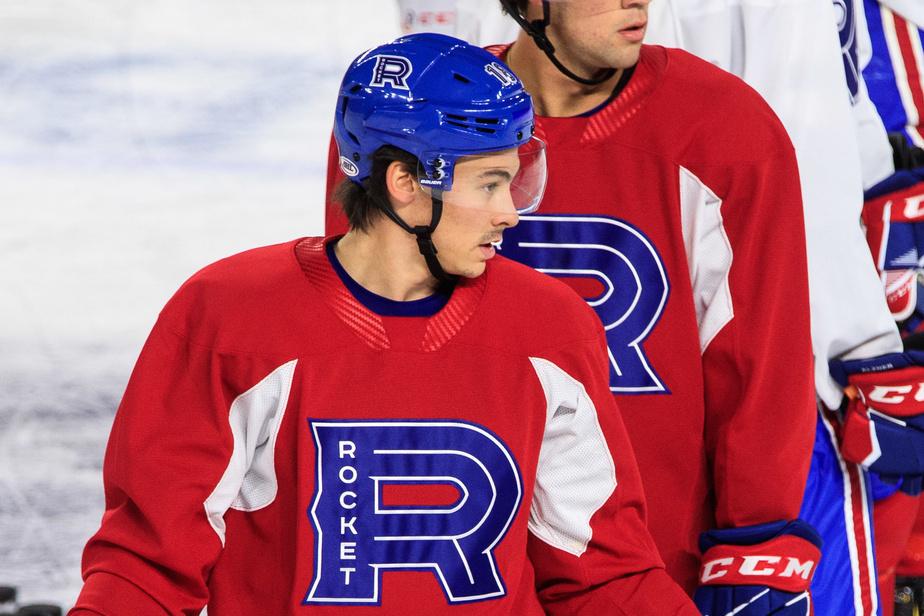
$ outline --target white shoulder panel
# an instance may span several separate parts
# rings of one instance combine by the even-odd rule
[[[209,521],[224,546],[225,536],[224,514],[230,508],[246,511],[253,511],[268,506],[276,498],[277,484],[274,463],[274,453],[277,434],[287,405],[297,360],[293,360],[280,366],[249,390],[238,396],[231,405],[228,418],[233,438],[233,451],[227,467],[221,479],[204,504]]]
[[[902,16],[913,24],[920,28],[924,28],[924,4],[917,0],[880,0],[880,4],[889,8]]]
[[[592,536],[590,519],[611,496],[617,485],[615,466],[608,446],[599,424],[596,410],[583,385],[552,362],[539,358],[530,358],[538,376],[547,400],[547,420],[538,465],[528,524],[533,535],[552,546],[577,556],[583,555]]]
[[[713,339],[734,316],[734,311],[729,284],[729,277],[733,256],[731,245],[725,232],[721,212],[722,200],[713,193],[703,182],[687,169],[680,167],[680,187],[682,226],[699,332],[701,352],[705,351]]]

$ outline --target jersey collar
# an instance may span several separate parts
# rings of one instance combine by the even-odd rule
[[[333,268],[326,254],[325,244],[338,240],[340,235],[325,238],[315,237],[302,239],[295,244],[295,256],[305,276],[333,312],[357,337],[374,350],[388,350],[393,348],[381,316],[368,309],[351,293]],[[443,309],[427,319],[427,326],[419,348],[422,352],[432,352],[440,349],[456,335],[473,315],[485,291],[488,275],[487,271],[475,279],[460,278],[449,300]]]

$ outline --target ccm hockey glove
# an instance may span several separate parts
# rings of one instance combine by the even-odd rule
[[[694,596],[695,603],[703,616],[804,616],[811,613],[810,583],[820,558],[821,539],[811,525],[798,519],[744,527],[708,531],[702,534],[699,542],[703,556],[700,577],[700,585]]]
[[[918,280],[924,260],[924,168],[899,171],[866,192],[862,215],[868,244],[876,267],[881,279],[889,310],[903,332],[915,332],[924,324],[924,297],[919,297],[921,286]]]
[[[878,474],[888,484],[901,480],[900,490],[912,495],[920,493],[924,476],[924,351],[905,351],[864,360],[830,361],[831,376],[844,387],[848,399],[841,427],[841,452],[845,460],[856,463]]]

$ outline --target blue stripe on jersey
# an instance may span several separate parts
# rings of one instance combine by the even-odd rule
[[[873,56],[863,73],[870,97],[889,132],[904,132],[908,120],[898,87],[885,32],[879,0],[864,0],[864,5],[868,28],[872,44]]]
[[[335,241],[331,241],[326,244],[326,253],[333,268],[346,287],[355,298],[368,309],[381,316],[416,317],[427,317],[435,315],[445,306],[451,296],[451,291],[446,293],[438,292],[425,298],[409,301],[398,301],[383,297],[368,290],[352,279],[338,260],[334,249]]]
[[[862,570],[858,550],[863,550],[867,557],[876,558],[861,547],[868,539],[864,536],[857,536],[854,527],[854,513],[863,514],[867,520],[871,519],[871,498],[865,499],[866,511],[853,512],[855,502],[847,493],[850,483],[837,450],[832,442],[833,436],[825,426],[825,422],[819,414],[810,468],[799,517],[811,524],[822,537],[823,556],[813,577],[810,589],[815,614],[829,616],[878,616],[882,614],[878,590],[875,583],[868,584],[871,594],[863,599],[864,589],[859,576],[871,580],[875,570]],[[876,606],[875,612],[867,612],[859,607],[865,602]],[[862,490],[870,489],[864,480],[867,474],[861,470]],[[869,566],[874,567],[874,562],[869,562]]]
[[[901,132],[911,144],[921,144],[920,131],[914,129],[923,128],[920,117],[917,121],[910,120],[904,103],[901,97],[898,80],[906,80],[905,75],[897,76],[895,72],[893,62],[906,67],[907,63],[896,43],[896,47],[890,52],[886,31],[895,27],[894,23],[883,24],[883,10],[891,17],[891,11],[883,8],[877,0],[863,0],[873,52],[873,59],[863,72],[870,96],[889,132]],[[917,28],[917,42],[912,36],[912,43],[924,45],[924,30]],[[917,71],[916,66],[908,66],[909,70]],[[920,112],[912,111],[913,117]]]

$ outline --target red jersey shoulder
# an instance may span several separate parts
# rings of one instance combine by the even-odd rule
[[[305,305],[304,301],[292,301],[310,288],[295,259],[294,248],[297,240],[284,243],[251,249],[220,260],[201,269],[184,282],[162,310],[160,317],[161,322],[181,335],[190,337],[194,342],[208,346],[220,345],[222,340],[234,332],[247,330],[257,320],[264,322],[269,319],[284,320],[288,311],[295,305]]]
[[[760,94],[738,77],[706,61],[680,49],[670,49],[657,46],[643,46],[642,63],[660,74],[648,105],[648,110],[665,119],[676,138],[687,132],[688,139],[682,140],[692,148],[691,156],[704,156],[697,150],[705,150],[707,156],[716,160],[751,160],[765,157],[775,151],[792,152],[791,142],[780,120]],[[684,101],[684,105],[677,105],[678,100]]]
[[[491,319],[508,323],[506,327],[523,331],[519,339],[547,347],[557,346],[578,340],[586,340],[602,333],[602,326],[594,311],[573,289],[563,282],[520,263],[499,255],[488,262],[488,281],[483,309],[491,313]]]

